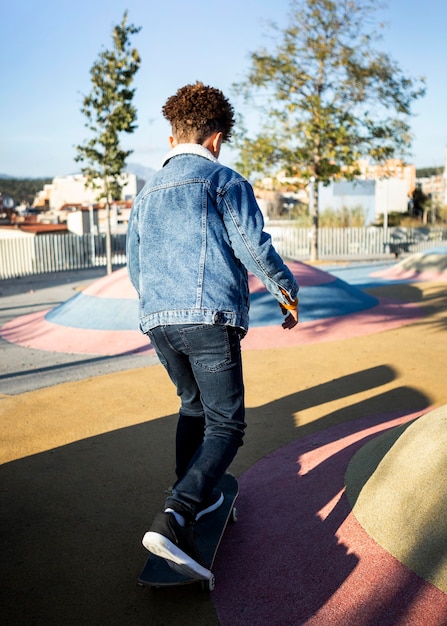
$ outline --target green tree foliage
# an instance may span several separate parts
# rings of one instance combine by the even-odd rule
[[[126,159],[131,153],[120,148],[119,138],[121,132],[132,133],[136,128],[137,111],[132,104],[135,91],[131,86],[134,76],[140,65],[140,57],[138,51],[130,46],[130,36],[139,32],[140,28],[127,24],[127,11],[120,25],[115,26],[113,32],[113,50],[103,50],[90,70],[91,80],[93,87],[91,93],[84,97],[81,112],[88,118],[85,125],[93,135],[91,139],[87,140],[81,145],[77,146],[77,161],[87,163],[81,170],[93,185],[96,178],[105,182],[113,198],[120,198],[121,189],[119,179],[125,168]]]
[[[427,205],[429,201],[429,196],[425,194],[422,190],[421,186],[417,185],[412,195],[413,204],[412,211],[413,215],[417,218],[422,218],[425,214]]]
[[[444,167],[443,166],[439,166],[437,167],[430,167],[420,168],[416,169],[416,177],[418,178],[422,178],[441,175],[444,171]]]
[[[122,149],[120,145],[120,133],[133,133],[136,127],[137,111],[132,103],[135,91],[132,87],[132,82],[141,62],[139,52],[131,46],[130,37],[139,32],[141,28],[127,23],[127,12],[125,12],[121,23],[113,28],[113,49],[102,51],[90,71],[93,88],[90,94],[84,97],[81,112],[85,115],[87,120],[85,125],[93,136],[77,147],[77,155],[75,160],[85,164],[81,171],[87,177],[89,186],[99,188],[98,179],[102,181],[100,197],[106,197],[108,216],[109,216],[109,201],[121,198],[122,176],[125,169],[126,159],[133,151]],[[107,262],[108,273],[111,273],[110,246],[107,245]],[[108,219],[107,241],[110,245],[110,216]]]
[[[46,178],[0,178],[0,193],[12,197],[16,204],[25,203],[32,205],[37,192],[43,189],[44,185],[52,182],[52,179]]]
[[[358,174],[356,163],[360,157],[369,157],[377,163],[397,155],[403,156],[411,145],[409,118],[413,101],[424,94],[423,79],[415,80],[405,76],[397,64],[385,53],[375,49],[374,44],[379,39],[374,18],[380,6],[376,0],[292,0],[288,25],[283,31],[273,24],[274,51],[264,48],[250,54],[251,63],[245,80],[235,85],[235,91],[260,110],[259,132],[252,139],[243,131],[236,140],[240,155],[238,167],[247,175],[257,172],[274,175],[280,170],[303,181],[315,181],[312,202],[312,260],[318,259],[318,182],[325,182],[341,176],[350,180]]]

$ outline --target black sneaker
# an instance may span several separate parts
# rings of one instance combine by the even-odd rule
[[[144,536],[142,541],[145,548],[152,553],[165,559],[172,568],[188,578],[194,578],[208,580],[212,577],[212,573],[200,564],[201,559],[194,543],[194,530],[192,525],[184,527],[180,526],[176,520],[174,514],[169,512],[165,512],[158,514],[155,518],[150,530]]]
[[[195,521],[197,521],[205,515],[214,511],[221,506],[224,501],[224,495],[221,490],[215,489],[212,494],[208,502],[204,504],[204,508],[201,509],[196,515]]]

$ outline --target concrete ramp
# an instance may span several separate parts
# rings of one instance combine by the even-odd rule
[[[447,406],[443,406],[420,417],[409,424],[405,424],[388,431],[364,445],[351,460],[345,476],[347,496],[356,518],[367,533],[383,548],[410,569],[446,593],[447,587]]]
[[[300,320],[299,333],[285,333],[281,327],[283,317],[276,301],[257,278],[250,274],[249,281],[251,302],[250,315],[250,330],[243,344],[243,349],[256,349],[272,347],[284,347],[318,341],[327,341],[376,332],[412,322],[419,315],[417,307],[397,301],[380,299],[320,269],[298,262],[288,262],[289,266],[300,285]],[[125,267],[108,276],[104,276],[65,302],[54,308],[18,317],[6,323],[0,330],[0,336],[7,341],[29,348],[64,353],[109,355],[147,353],[151,348],[147,339],[138,329],[138,299],[128,277]]]
[[[438,247],[426,251],[412,254],[391,267],[384,270],[372,273],[371,276],[393,280],[417,280],[421,281],[440,280],[447,280],[447,247]]]

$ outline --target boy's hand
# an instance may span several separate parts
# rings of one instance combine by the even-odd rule
[[[296,309],[291,310],[286,309],[281,303],[279,303],[282,313],[287,316],[282,324],[282,328],[291,330],[290,329],[294,328],[298,324],[299,320],[299,316],[298,303],[297,304]]]

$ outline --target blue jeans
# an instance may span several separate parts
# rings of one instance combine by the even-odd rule
[[[233,327],[222,325],[189,324],[157,326],[147,333],[159,358],[177,389],[181,402],[176,434],[176,468],[177,480],[170,495],[165,505],[184,514],[189,521],[193,519],[203,503],[207,502],[213,489],[225,472],[242,444],[245,426],[244,390],[240,344],[241,330]]]

